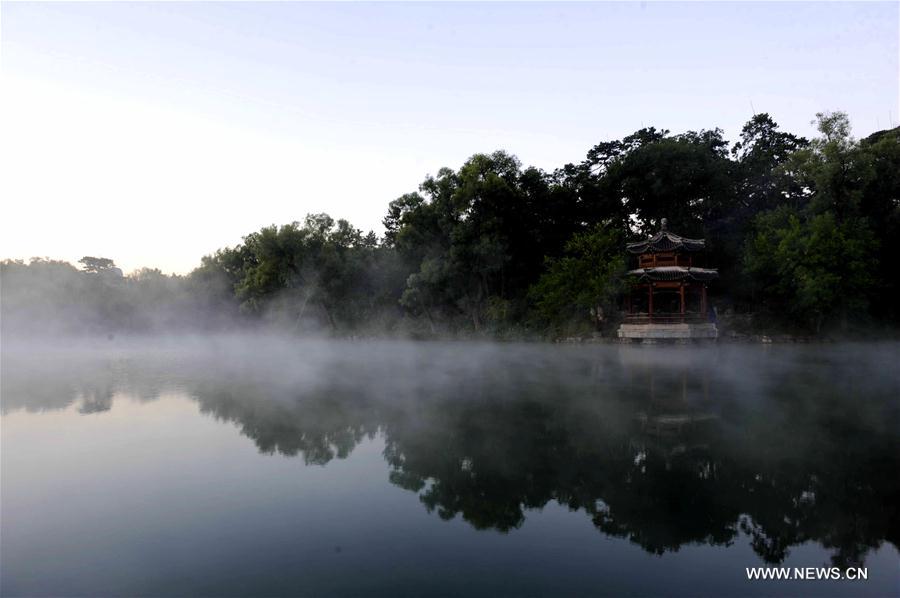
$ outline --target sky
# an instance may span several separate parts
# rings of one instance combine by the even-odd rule
[[[457,168],[472,154],[503,149],[546,171],[581,160],[593,145],[651,125],[677,132],[721,127],[732,142],[753,113],[768,112],[785,130],[813,137],[816,112],[841,109],[849,114],[857,138],[900,123],[900,3],[674,2],[595,3],[1,3],[0,8],[0,258],[50,257],[75,262],[86,254],[112,258],[126,272],[145,266],[185,274],[216,249],[237,244],[243,236],[266,225],[302,220],[307,213],[324,212],[380,233],[387,204],[445,166]]]

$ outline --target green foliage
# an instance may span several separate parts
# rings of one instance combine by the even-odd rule
[[[281,325],[287,324],[296,328],[325,327],[333,332],[361,327],[385,294],[374,277],[378,260],[384,256],[378,249],[375,234],[364,235],[344,220],[335,221],[326,214],[307,215],[303,224],[296,222],[280,227],[266,227],[245,237],[243,245],[210,259],[225,262],[225,273],[233,272],[233,287],[242,312],[260,316]],[[236,257],[240,265],[234,268],[227,266]]]
[[[549,195],[549,179],[537,169],[522,170],[519,161],[505,152],[473,155],[457,172],[442,168],[436,177],[428,177],[420,187],[421,194],[408,194],[392,202],[385,222],[389,242],[393,244],[412,270],[400,300],[401,305],[415,314],[424,316],[434,330],[436,318],[452,324],[467,322],[477,331],[487,324],[494,326],[514,316],[517,308],[509,302],[513,298],[521,302],[529,285],[535,280],[547,248],[541,235],[548,230],[540,221],[551,219],[555,206],[540,201]]]
[[[89,256],[85,256],[78,261],[82,266],[84,271],[97,274],[117,271],[113,260],[106,258],[100,258]],[[118,275],[121,275],[121,271],[118,271]]]
[[[622,198],[623,206],[640,234],[647,235],[656,232],[663,217],[668,218],[671,227],[687,235],[704,236],[705,225],[718,218],[728,210],[733,199],[733,186],[730,174],[731,166],[726,153],[727,143],[722,139],[720,129],[662,138],[651,143],[645,143],[611,165],[606,175],[617,195]]]
[[[531,288],[529,294],[533,304],[532,320],[543,328],[556,329],[573,321],[590,322],[592,318],[599,325],[598,314],[613,312],[617,295],[623,290],[625,269],[624,246],[621,231],[606,223],[600,223],[588,232],[576,234],[567,244],[564,255],[559,258],[548,258],[545,272]]]
[[[833,213],[827,212],[806,217],[789,208],[781,208],[758,216],[756,227],[756,233],[748,242],[746,261],[748,273],[761,283],[771,307],[807,324],[818,332],[825,321],[836,318],[845,323],[851,312],[865,310],[874,285],[878,262],[873,258],[878,244],[862,218],[839,222]]]
[[[845,113],[833,113],[820,113],[816,116],[821,137],[814,139],[808,148],[793,154],[788,164],[799,184],[807,191],[810,209],[816,212],[832,211],[840,218],[861,215],[861,207],[865,190],[875,173],[872,167],[872,157],[869,152],[862,151],[859,145],[850,135],[850,125]]]
[[[748,278],[752,281],[756,298],[774,312],[793,318],[818,332],[827,323],[846,326],[849,320],[866,315],[873,299],[883,297],[885,287],[895,289],[896,279],[882,271],[897,272],[890,253],[891,233],[897,232],[898,197],[900,160],[896,134],[882,136],[874,143],[860,144],[851,138],[849,121],[844,113],[821,113],[817,115],[820,135],[807,146],[792,153],[784,163],[784,171],[790,173],[803,192],[801,200],[760,214],[747,241],[744,261]],[[879,310],[887,316],[892,308],[882,305]]]
[[[787,171],[781,168],[795,152],[808,146],[809,140],[779,130],[777,125],[768,114],[756,114],[742,129],[740,141],[736,143],[732,151],[735,162],[738,188],[737,195],[738,211],[733,215],[742,225],[747,224],[748,216],[763,210],[772,209],[784,203],[787,198],[800,197],[801,191],[796,182],[795,177],[789,176]]]
[[[720,268],[721,278],[709,291],[716,306],[751,312],[764,308],[770,316],[815,329],[869,318],[899,323],[900,261],[895,258],[894,240],[900,237],[900,129],[879,132],[859,142],[852,138],[848,116],[839,112],[817,114],[819,137],[808,140],[780,130],[769,114],[757,114],[743,127],[739,141],[730,147],[719,129],[675,133],[651,127],[593,146],[582,161],[548,172],[525,166],[505,151],[472,155],[458,170],[443,168],[388,205],[383,240],[324,214],[310,214],[301,222],[265,227],[246,236],[241,244],[210,253],[188,277],[170,276],[147,268],[124,277],[111,258],[87,256],[80,260],[81,270],[60,261],[2,262],[4,331],[23,323],[69,331],[138,331],[170,326],[213,327],[255,325],[344,335],[365,333],[513,335],[525,327],[558,334],[566,327],[585,330],[614,314],[626,267],[624,243],[656,232],[664,216],[672,231],[707,239],[709,265]]]
[[[34,258],[29,262],[6,260],[0,263],[0,305],[4,334],[114,334],[120,332],[144,332],[158,330],[182,329],[187,326],[203,328],[223,323],[214,321],[218,312],[202,301],[202,289],[183,277],[166,275],[157,270],[144,268],[124,277],[109,259],[99,262],[88,262],[82,271],[65,262]]]

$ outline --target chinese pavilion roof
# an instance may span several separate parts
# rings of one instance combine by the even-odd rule
[[[718,272],[714,269],[710,269],[694,267],[670,266],[663,267],[641,268],[628,271],[629,275],[636,276],[638,281],[643,282],[678,281],[684,280],[707,281],[718,278]]]
[[[680,236],[667,230],[667,223],[666,219],[662,219],[661,231],[643,241],[627,244],[627,252],[634,254],[666,252],[670,251],[679,250],[691,252],[704,250],[705,246],[705,240],[701,239],[692,239]]]

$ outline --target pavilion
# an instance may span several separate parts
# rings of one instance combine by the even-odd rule
[[[657,339],[716,339],[718,332],[707,302],[707,284],[718,277],[717,269],[701,267],[702,253],[706,248],[705,240],[685,238],[667,230],[667,219],[662,219],[660,231],[645,240],[627,245],[627,251],[636,258],[637,267],[627,272],[632,284],[625,302],[625,319],[618,331],[618,337],[625,339],[641,339],[650,342]]]

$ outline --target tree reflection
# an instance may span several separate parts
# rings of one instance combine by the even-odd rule
[[[163,378],[195,399],[203,413],[234,424],[264,452],[301,457],[306,463],[322,465],[348,456],[363,439],[381,435],[391,483],[417,494],[426,509],[444,519],[461,518],[477,529],[509,532],[525,524],[528,512],[555,502],[582,513],[603,534],[623,538],[659,556],[692,544],[729,545],[746,533],[753,550],[767,563],[782,563],[793,547],[815,540],[831,551],[835,566],[862,565],[868,553],[887,540],[897,547],[900,497],[900,418],[892,383],[875,383],[864,374],[796,359],[765,363],[767,376],[735,378],[729,362],[698,365],[679,353],[665,354],[670,361],[662,364],[647,353],[627,351],[563,355],[565,362],[540,362],[532,354],[510,363],[472,361],[458,367],[450,379],[423,370],[422,362],[358,364],[355,357],[318,364],[314,381],[287,378],[281,365],[237,369],[224,362],[211,367],[195,363],[173,370],[170,365],[142,363],[140,368],[76,368],[21,386],[4,386],[4,411],[8,410],[7,387],[41,398],[65,391],[69,399],[43,403],[43,408],[64,407],[81,393],[83,413],[109,410],[112,394],[138,388],[144,396],[158,396]],[[753,375],[756,364],[743,364]]]
[[[362,439],[374,437],[378,429],[372,410],[365,400],[353,401],[341,396],[325,393],[309,396],[297,396],[288,392],[274,392],[266,386],[240,385],[236,384],[224,390],[206,387],[196,387],[193,394],[200,404],[201,411],[222,420],[236,423],[243,434],[254,441],[261,452],[289,456],[301,456],[306,464],[324,465],[336,458],[345,459]]]
[[[82,414],[89,414],[100,413],[111,410],[113,398],[113,391],[111,387],[106,386],[104,387],[95,387],[87,389],[82,394],[81,405],[78,411]]]
[[[4,414],[20,409],[32,412],[63,409],[78,403],[78,413],[84,414],[103,413],[111,408],[116,388],[123,386],[116,378],[116,365],[108,361],[85,358],[75,359],[61,359],[52,354],[36,359],[30,356],[22,356],[4,353],[0,373],[0,411]]]
[[[900,455],[895,434],[897,414],[876,400],[848,407],[840,389],[820,382],[815,388],[788,376],[778,381],[780,392],[764,396],[764,404],[746,405],[732,387],[702,371],[641,371],[633,365],[618,372],[605,369],[592,394],[585,394],[584,379],[552,379],[543,385],[521,384],[507,375],[484,373],[450,386],[411,389],[398,387],[396,380],[379,380],[360,395],[327,388],[292,398],[270,396],[250,389],[197,395],[205,411],[238,423],[263,451],[302,456],[310,464],[345,457],[363,437],[382,432],[391,483],[417,493],[426,509],[447,520],[458,516],[477,529],[508,532],[524,525],[528,512],[556,502],[586,514],[601,533],[630,540],[652,554],[664,554],[690,544],[729,545],[745,532],[755,552],[767,563],[782,563],[792,547],[813,540],[831,549],[835,566],[861,565],[867,553],[887,540],[897,545]],[[796,396],[816,395],[815,409],[796,404]],[[880,428],[869,425],[872,417],[888,418]],[[391,390],[386,399],[372,400],[377,390]]]

